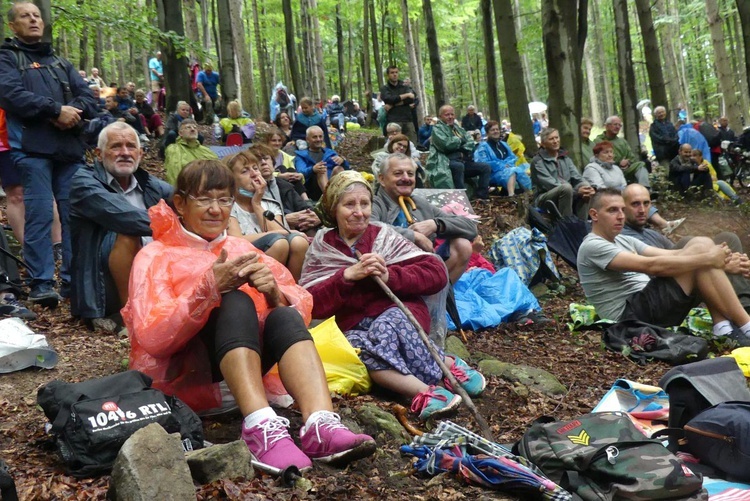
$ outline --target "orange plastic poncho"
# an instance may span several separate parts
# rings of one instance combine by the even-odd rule
[[[175,394],[195,411],[219,407],[221,400],[218,384],[212,383],[210,363],[204,344],[195,336],[205,324],[212,310],[221,304],[221,296],[216,285],[212,267],[223,248],[227,251],[229,259],[254,251],[260,253],[260,260],[271,268],[280,290],[291,306],[298,310],[307,325],[311,319],[312,297],[306,290],[297,285],[288,270],[243,239],[227,236],[218,238],[210,242],[185,231],[174,211],[163,201],[149,209],[154,242],[143,248],[136,256],[130,276],[128,302],[122,310],[122,316],[128,329],[131,345],[129,368],[143,372],[153,378],[153,386],[168,394]],[[263,294],[246,284],[239,289],[249,295],[256,305],[261,331],[261,342],[273,342],[272,338],[263,340],[262,333],[266,317],[271,310]]]

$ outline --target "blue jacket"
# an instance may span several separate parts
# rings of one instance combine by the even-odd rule
[[[59,116],[63,105],[74,106],[82,110],[84,120],[97,117],[97,102],[87,85],[69,61],[56,59],[50,43],[25,44],[14,38],[6,40],[0,50],[0,107],[6,111],[9,144],[13,150],[21,150],[30,155],[53,157],[65,161],[80,161],[85,151],[82,126],[64,130],[59,129],[49,122]],[[17,52],[23,52],[22,62],[27,60],[42,66],[28,67],[22,72],[19,68]],[[68,81],[71,98],[66,101],[62,81]]]
[[[308,116],[301,113],[297,113],[296,118],[291,130],[291,140],[306,140],[306,130],[312,126],[319,126],[323,131],[325,144],[327,148],[332,148],[325,117],[316,111],[312,116]]]
[[[303,174],[305,178],[305,182],[309,180],[313,172],[313,168],[316,162],[309,156],[309,150],[301,150],[296,153],[294,161],[296,171]],[[325,161],[327,165],[327,170],[329,178],[332,174],[332,172],[336,165],[331,159],[339,154],[336,151],[328,148],[323,148],[323,156],[322,161]],[[349,170],[350,168],[349,162],[345,160],[342,166],[345,170]]]
[[[418,141],[421,146],[429,146],[429,142],[432,132],[432,125],[423,124],[418,131]]]
[[[114,312],[112,307],[114,298],[119,302],[116,291],[109,291],[110,310],[107,310],[108,296],[105,284],[105,271],[101,265],[101,249],[103,240],[108,233],[142,236],[151,236],[150,220],[147,211],[136,207],[126,201],[124,195],[118,193],[108,184],[104,167],[97,161],[93,167],[80,168],[73,177],[70,196],[70,217],[71,239],[75,244],[77,251],[73,255],[71,266],[71,314],[85,318],[99,318]],[[155,205],[162,199],[170,199],[173,193],[173,187],[140,168],[134,174],[143,192],[146,208]]]
[[[697,149],[702,150],[703,158],[711,162],[711,154],[709,145],[704,136],[698,131],[694,129],[692,124],[686,123],[679,128],[678,133],[680,145],[686,143],[691,145],[693,149]]]

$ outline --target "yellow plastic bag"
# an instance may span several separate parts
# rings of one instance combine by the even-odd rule
[[[742,371],[746,377],[750,377],[750,347],[742,347],[733,350],[730,354],[725,356],[731,357],[735,359],[739,367]]]
[[[365,366],[358,357],[358,351],[353,348],[335,322],[335,317],[331,317],[310,330],[325,370],[329,391],[344,395],[358,395],[368,393],[371,387],[371,381]]]

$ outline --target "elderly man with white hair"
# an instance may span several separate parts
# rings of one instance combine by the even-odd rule
[[[324,146],[324,136],[322,128],[318,126],[310,126],[306,132],[306,140],[309,147],[305,150],[298,150],[294,162],[296,171],[304,175],[305,179],[305,187],[310,200],[318,200],[327,186],[328,179],[339,172],[351,169],[348,161],[334,150]]]
[[[655,157],[662,167],[668,168],[670,161],[677,156],[679,147],[679,139],[677,131],[675,127],[669,120],[667,116],[667,109],[663,106],[657,106],[653,111],[654,121],[650,127],[649,132]]]
[[[114,122],[103,129],[99,136],[95,165],[80,168],[72,178],[70,197],[71,210],[70,219],[72,241],[76,242],[77,251],[74,255],[71,268],[71,314],[113,331],[118,323],[105,317],[117,314],[128,298],[128,282],[133,259],[144,244],[150,242],[151,233],[150,220],[147,210],[161,200],[171,198],[173,190],[169,184],[151,175],[139,166],[142,154],[139,136],[132,127],[123,122]]]
[[[614,163],[620,167],[628,183],[636,182],[650,189],[649,173],[644,162],[638,159],[638,154],[632,150],[630,145],[619,133],[623,125],[622,120],[619,116],[614,115],[607,118],[605,122],[605,131],[594,139],[595,145],[603,141],[608,141],[613,144],[614,154]]]

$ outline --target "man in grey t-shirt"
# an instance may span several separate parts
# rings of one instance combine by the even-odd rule
[[[750,344],[750,315],[743,309],[724,271],[730,252],[726,247],[717,245],[706,237],[694,237],[680,250],[669,250],[652,247],[630,237],[620,235],[625,221],[625,204],[619,190],[607,188],[597,192],[591,200],[589,215],[592,221],[592,230],[580,247],[577,260],[581,284],[587,298],[596,308],[601,317],[616,321],[634,319],[665,327],[679,325],[692,307],[702,301],[706,303],[714,321],[714,336],[730,336],[735,326],[741,333],[740,344]]]

